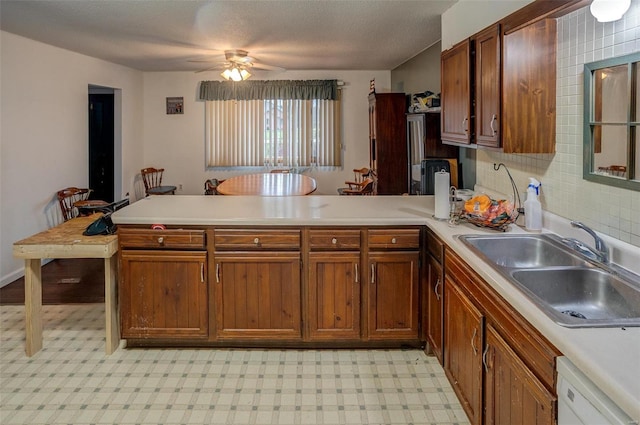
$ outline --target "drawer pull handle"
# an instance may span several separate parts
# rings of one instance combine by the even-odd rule
[[[159,236],[157,240],[160,245],[162,245],[164,242],[164,238],[161,236],[160,238]]]
[[[200,278],[201,276],[201,282],[203,283],[205,282],[204,277],[204,263],[201,263],[200,274],[201,274]]]
[[[220,283],[220,265],[218,262],[216,265],[216,282],[219,283]]]
[[[355,283],[358,283],[359,281],[359,280],[358,263],[354,263],[355,273]]]
[[[331,239],[332,244],[336,245],[338,241],[337,238],[332,238],[332,241]]]
[[[371,263],[371,284],[375,284],[375,263]]]
[[[440,278],[438,278],[436,284],[434,288],[434,292],[438,301],[440,300],[441,296],[439,292],[438,287],[441,286],[441,282]]]
[[[254,244],[258,245],[260,241],[258,237],[254,238]]]
[[[397,240],[394,236],[391,240],[392,245],[393,244],[396,244],[397,242]]]

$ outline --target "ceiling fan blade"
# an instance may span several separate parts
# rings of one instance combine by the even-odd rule
[[[258,70],[275,71],[285,71],[285,68],[265,64],[261,63],[253,63],[252,66],[253,68]]]
[[[211,67],[195,71],[195,73],[200,73],[210,71],[216,70],[220,70],[220,68],[216,66],[215,67]]]

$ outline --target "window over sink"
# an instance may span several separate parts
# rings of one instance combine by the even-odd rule
[[[584,65],[584,162],[583,175],[584,179],[604,184],[640,191],[640,132],[638,128],[640,124],[640,52],[632,54],[590,63]]]

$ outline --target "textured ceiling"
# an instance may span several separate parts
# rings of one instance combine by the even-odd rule
[[[0,29],[35,40],[144,71],[196,71],[224,61],[224,49],[244,49],[259,62],[291,70],[391,70],[438,41],[441,36],[440,15],[457,0],[320,0],[202,1],[180,0],[50,0],[42,1],[20,0],[0,0]],[[211,59],[211,63],[193,62]]]

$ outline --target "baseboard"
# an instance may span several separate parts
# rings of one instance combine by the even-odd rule
[[[4,287],[20,278],[24,277],[25,271],[24,267],[22,267],[15,271],[3,276],[0,279],[0,288]],[[41,262],[41,266],[45,265],[54,260],[52,259],[43,259]]]

